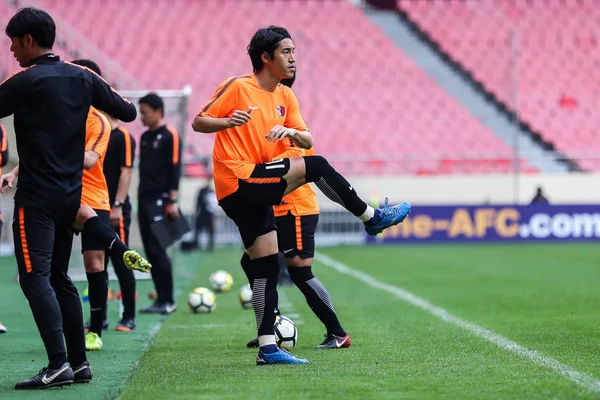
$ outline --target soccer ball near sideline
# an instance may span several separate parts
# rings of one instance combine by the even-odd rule
[[[251,309],[253,308],[251,300],[252,300],[252,290],[249,284],[245,284],[247,285],[242,286],[239,293],[239,300],[241,305],[243,309]]]
[[[210,282],[212,287],[214,291],[224,293],[228,292],[231,288],[233,284],[233,280],[232,276],[227,271],[220,270],[213,273],[210,277]]]
[[[297,342],[298,336],[298,332],[296,327],[293,321],[287,317],[281,315],[276,317],[276,320],[274,325],[274,329],[276,340],[277,345],[281,348],[290,351],[293,349]]]
[[[207,288],[202,287],[194,289],[189,295],[188,298],[188,305],[190,309],[193,313],[209,313],[213,311],[216,307],[216,298],[213,292]]]

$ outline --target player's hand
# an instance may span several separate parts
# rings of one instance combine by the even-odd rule
[[[245,124],[249,122],[251,118],[251,114],[252,110],[259,108],[250,106],[246,111],[239,110],[235,110],[231,117],[230,118],[230,125],[233,127],[240,126]]]
[[[173,219],[179,219],[180,215],[178,207],[176,203],[169,203],[171,204],[167,204],[166,207],[165,211],[167,215],[168,216]]]
[[[1,176],[0,179],[1,184],[0,185],[0,192],[4,193],[7,187],[12,190],[14,182],[16,179],[16,175],[12,173],[8,173]]]
[[[286,137],[294,138],[295,134],[295,130],[284,127],[280,125],[275,125],[277,126],[274,126],[266,137],[269,142],[274,142],[282,140]]]
[[[120,207],[113,207],[111,211],[110,220],[111,225],[116,232],[119,232],[122,215],[122,208]]]

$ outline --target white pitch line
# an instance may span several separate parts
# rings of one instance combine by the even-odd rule
[[[279,305],[280,311],[283,310],[282,315],[286,316],[292,320],[295,325],[302,325],[303,321],[301,315],[296,311],[295,307],[286,294],[281,290],[278,291],[279,301]]]
[[[557,360],[533,350],[528,349],[511,340],[483,327],[467,321],[451,314],[446,310],[431,304],[424,299],[402,288],[381,282],[367,274],[352,268],[321,253],[315,253],[315,260],[343,274],[351,276],[374,288],[386,291],[442,320],[465,330],[470,333],[541,366],[548,368],[562,375],[591,392],[600,392],[600,380],[593,376],[576,370],[569,366],[564,364]]]

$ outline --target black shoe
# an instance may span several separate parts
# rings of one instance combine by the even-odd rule
[[[259,342],[258,337],[257,337],[248,342],[247,345],[248,348],[258,348],[259,346]]]
[[[116,331],[121,331],[126,332],[134,330],[136,328],[136,324],[134,319],[128,318],[124,318],[119,321],[115,328]]]
[[[324,341],[319,345],[314,348],[319,349],[332,349],[349,348],[351,345],[350,335],[347,332],[345,336],[338,336],[327,333],[325,337]]]
[[[37,375],[20,382],[15,385],[15,389],[20,390],[45,389],[52,387],[57,387],[68,386],[74,382],[74,373],[69,363],[65,363],[58,369],[43,368]]]
[[[176,309],[176,305],[172,303],[166,303],[154,302],[151,306],[144,308],[140,310],[140,313],[144,313],[165,314],[169,314],[175,311]]]
[[[73,368],[74,378],[74,383],[89,383],[92,379],[92,373],[90,365],[87,360],[78,366]]]
[[[90,329],[91,325],[91,321],[88,320],[84,325],[84,331],[87,333]],[[109,321],[106,319],[103,321],[102,330],[108,330],[109,326]]]

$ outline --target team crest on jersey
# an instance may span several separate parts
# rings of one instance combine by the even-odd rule
[[[286,113],[286,110],[284,106],[282,105],[278,106],[277,105],[276,110],[277,114],[281,117],[284,117]]]

